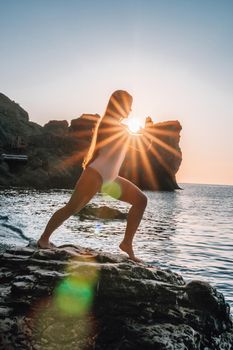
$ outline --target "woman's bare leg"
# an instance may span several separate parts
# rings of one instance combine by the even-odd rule
[[[122,178],[119,175],[115,181],[120,185],[121,189],[121,195],[119,200],[126,202],[132,205],[128,213],[127,218],[127,223],[126,228],[125,235],[122,241],[119,246],[121,250],[125,251],[129,255],[130,259],[136,261],[140,261],[140,259],[136,258],[133,248],[133,239],[136,231],[141,221],[145,209],[147,204],[147,198],[143,192],[135,185],[126,179]]]
[[[49,241],[49,239],[54,230],[58,228],[62,223],[72,215],[80,211],[91,199],[100,189],[102,184],[102,180],[101,176],[97,172],[97,171],[89,167],[84,170],[76,184],[74,191],[69,201],[66,205],[55,212],[50,219],[43,233],[38,241],[38,245],[42,248],[48,248],[53,246]]]

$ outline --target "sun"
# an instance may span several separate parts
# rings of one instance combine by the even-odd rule
[[[127,123],[127,125],[129,129],[132,133],[137,133],[140,129],[142,127],[141,123],[139,119],[135,117],[131,117],[133,118],[129,118],[126,123]]]

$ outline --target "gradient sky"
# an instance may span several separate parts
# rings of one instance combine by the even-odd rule
[[[103,113],[110,94],[117,89],[126,89],[134,96],[132,116],[143,118],[149,115],[154,121],[179,120],[183,127],[180,143],[183,155],[183,161],[177,176],[178,182],[233,184],[233,0],[117,0],[39,0],[0,0],[0,91],[17,102],[28,111],[31,120],[43,125],[50,119],[65,119],[70,120],[84,113]]]

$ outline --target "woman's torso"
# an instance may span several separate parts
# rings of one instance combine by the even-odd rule
[[[126,155],[127,150],[128,146],[127,141],[127,132],[125,128],[122,124],[118,123],[116,129],[114,129],[114,132],[110,130],[109,135],[102,138],[106,143],[101,147],[93,158],[88,165],[98,171],[99,174],[101,175],[104,182],[113,181],[118,175],[122,164]]]

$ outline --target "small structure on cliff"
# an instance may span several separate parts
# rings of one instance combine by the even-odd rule
[[[4,153],[0,155],[0,161],[11,162],[16,162],[25,163],[29,160],[28,159],[27,155],[15,154],[6,154]]]

